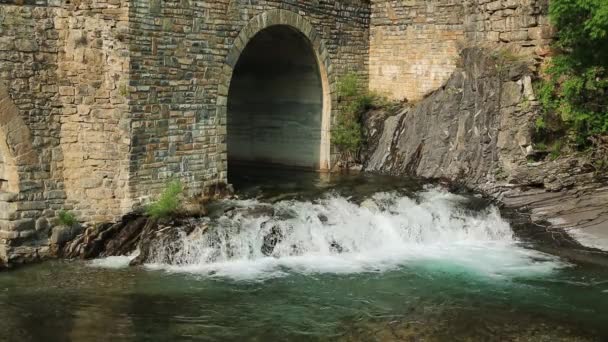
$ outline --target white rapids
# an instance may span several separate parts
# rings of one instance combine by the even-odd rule
[[[147,268],[237,279],[262,279],[283,276],[290,272],[307,273],[339,273],[379,272],[405,267],[437,267],[443,270],[459,272],[463,270],[485,276],[502,278],[509,277],[543,275],[567,265],[557,258],[522,246],[516,239],[510,226],[494,206],[479,213],[462,209],[458,204],[466,198],[434,188],[420,194],[418,200],[391,193],[379,193],[359,204],[340,196],[334,195],[315,201],[284,201],[272,204],[265,204],[250,200],[234,201],[233,205],[242,209],[260,206],[272,207],[271,211],[254,214],[246,210],[212,221],[205,233],[195,232],[168,246],[160,244],[154,247],[153,260]],[[159,262],[166,259],[170,253],[171,264]]]

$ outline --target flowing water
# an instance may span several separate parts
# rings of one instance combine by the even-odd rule
[[[220,202],[211,207],[211,217],[200,220],[198,229],[174,242],[155,245],[153,262],[140,268],[127,268],[129,257],[116,257],[92,261],[52,261],[0,275],[0,340],[79,341],[255,340],[262,341],[299,340],[378,341],[608,341],[608,269],[602,256],[591,262],[579,263],[561,253],[547,254],[541,244],[525,238],[520,233],[539,228],[520,224],[513,213],[502,212],[476,195],[450,193],[440,187],[406,179],[366,175],[343,176],[250,170],[246,177],[233,179],[243,199]]]

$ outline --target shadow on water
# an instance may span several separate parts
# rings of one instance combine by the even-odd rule
[[[424,184],[421,180],[383,175],[375,175],[363,173],[324,173],[291,169],[285,169],[269,167],[232,168],[229,177],[229,181],[235,188],[238,196],[245,198],[255,198],[270,202],[295,199],[300,200],[311,200],[319,198],[325,195],[329,192],[352,198],[357,202],[377,192],[396,191],[405,195],[414,196],[416,192],[422,190]]]

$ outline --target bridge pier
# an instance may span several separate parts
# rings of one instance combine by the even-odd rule
[[[48,251],[49,237],[60,211],[67,210],[84,224],[112,221],[154,199],[172,179],[180,179],[191,196],[228,181],[228,158],[328,170],[330,164],[330,127],[337,103],[333,84],[338,76],[355,71],[367,79],[369,4],[364,0],[328,1],[260,1],[255,3],[204,1],[197,3],[142,0],[63,2],[41,0],[34,2],[17,1],[0,4],[0,82],[6,85],[0,88],[0,146],[0,175],[0,265],[13,256],[13,260],[41,256]],[[248,78],[236,70],[245,48],[258,34],[271,40],[265,54],[253,51],[253,59],[245,58],[242,64],[255,70],[257,61],[267,66],[265,93],[257,84],[253,87],[271,119],[266,128],[258,126],[250,151],[245,152],[237,146],[241,141],[229,125],[230,119],[245,116],[230,116],[228,105],[247,106],[252,97],[242,89]],[[234,75],[236,96],[228,95]],[[280,129],[266,131],[277,123]],[[279,35],[280,45],[271,43]],[[258,123],[259,116],[247,124]]]

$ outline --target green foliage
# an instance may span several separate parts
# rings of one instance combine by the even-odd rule
[[[360,92],[360,84],[359,77],[354,73],[350,73],[344,76],[339,79],[337,88],[339,96],[344,97],[352,97],[357,96]]]
[[[335,127],[332,131],[332,141],[338,148],[341,152],[352,153],[356,153],[360,146],[362,142],[362,129],[360,124],[354,120],[341,118],[335,126]]]
[[[71,213],[67,211],[63,210],[59,211],[57,216],[57,220],[60,225],[71,226],[75,224],[76,222],[75,216]]]
[[[146,212],[148,216],[155,218],[164,218],[169,217],[177,212],[181,202],[181,195],[184,189],[182,184],[179,180],[175,180],[168,183],[163,193],[162,193],[157,201],[151,204],[146,207]]]
[[[363,134],[361,121],[361,117],[364,112],[372,108],[376,108],[385,106],[389,104],[388,99],[374,92],[370,92],[362,87],[359,77],[355,73],[350,73],[340,78],[337,84],[337,88],[341,101],[341,109],[334,126],[332,130],[332,142],[338,149],[341,153],[352,154],[356,153],[363,142]]]
[[[542,130],[546,129],[547,126],[545,121],[544,117],[538,117],[535,122],[535,124],[537,132]]]
[[[589,144],[589,136],[608,133],[608,0],[551,0],[550,5],[550,17],[558,32],[556,43],[557,55],[553,57],[546,71],[546,78],[537,89],[541,103],[544,109],[544,117],[537,121],[537,130],[542,133],[553,134],[558,130],[562,130],[570,136],[576,145],[585,146]],[[547,125],[548,122],[558,123],[558,125]]]
[[[549,158],[552,160],[556,160],[561,155],[563,147],[562,141],[560,140],[558,140],[554,142],[555,143],[551,146],[550,151]]]

